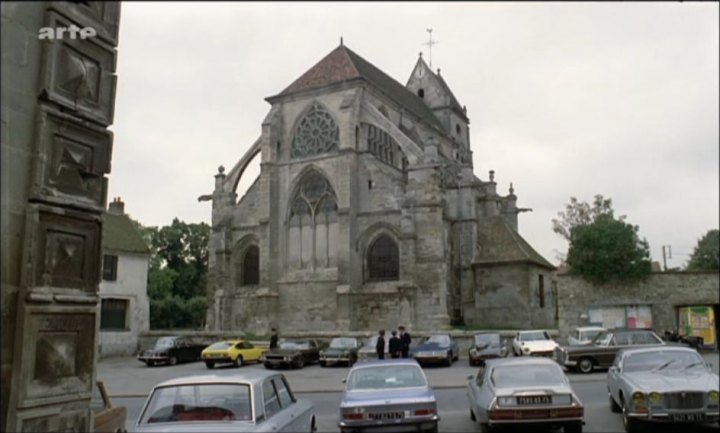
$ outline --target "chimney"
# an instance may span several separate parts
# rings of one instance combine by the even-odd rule
[[[113,199],[113,200],[109,205],[108,212],[114,214],[119,215],[123,215],[124,213],[124,203],[119,196]]]

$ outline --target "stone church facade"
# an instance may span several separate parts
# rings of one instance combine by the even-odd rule
[[[213,201],[208,290],[213,301],[207,316],[210,329],[233,330],[264,334],[273,326],[282,331],[368,330],[404,324],[414,330],[444,329],[456,324],[529,327],[552,327],[555,318],[554,269],[517,232],[518,208],[511,184],[508,195],[498,194],[492,170],[485,182],[474,175],[468,116],[438,71],[434,73],[420,56],[405,87],[342,44],[281,92],[265,99],[272,105],[258,139],[227,174],[221,166],[215,177],[214,193],[199,199]],[[261,173],[239,201],[235,191],[245,169],[255,157],[260,157]]]

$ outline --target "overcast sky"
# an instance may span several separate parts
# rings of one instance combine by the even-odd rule
[[[519,216],[519,233],[553,264],[567,251],[567,243],[552,231],[551,221],[572,196],[589,203],[596,193],[612,198],[617,214],[624,214],[649,242],[653,259],[662,262],[662,245],[673,246],[668,266],[684,266],[699,237],[719,225],[719,56],[718,3],[350,3],[130,3],[122,3],[112,169],[108,197],[121,196],[127,212],[144,225],[169,225],[174,217],[189,222],[210,222],[211,202],[198,203],[197,196],[212,192],[218,165],[230,169],[261,134],[261,123],[271,107],[263,98],[277,94],[337,46],[342,35],[345,45],[404,85],[421,50],[429,61],[427,28],[433,28],[432,66],[441,72],[461,104],[467,105],[476,176],[485,181],[494,168],[499,193],[506,194],[511,181],[520,206],[534,209]],[[243,193],[260,171],[257,162],[246,171],[238,193]]]

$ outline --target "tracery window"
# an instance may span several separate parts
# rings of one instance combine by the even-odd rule
[[[339,144],[339,129],[337,125],[330,114],[317,103],[314,103],[298,125],[293,139],[291,151],[291,157],[295,158],[315,155],[325,153],[337,149]]]
[[[334,252],[338,233],[337,200],[334,190],[326,178],[314,169],[304,175],[300,181],[290,207],[289,219],[288,258],[291,267],[302,268],[330,267],[334,265]]]
[[[242,264],[243,268],[242,281],[242,285],[254,285],[259,284],[259,248],[254,245],[250,245],[246,250],[244,255]]]
[[[398,280],[399,276],[399,252],[398,247],[394,240],[389,236],[383,234],[373,241],[367,252],[367,257],[368,281]]]

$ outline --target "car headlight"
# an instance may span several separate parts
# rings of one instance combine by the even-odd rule
[[[660,393],[656,392],[651,392],[649,395],[649,401],[654,404],[658,404],[662,401],[662,397]]]
[[[499,397],[498,400],[498,404],[502,406],[507,406],[516,404],[515,403],[515,398],[513,397]]]
[[[530,348],[528,347],[524,347],[522,348],[523,352],[528,353],[530,352]]]
[[[473,349],[470,349],[469,353],[472,355],[476,355],[478,352],[476,348],[471,348]]]
[[[644,393],[640,392],[636,392],[632,394],[632,398],[633,404],[637,407],[642,407],[646,406],[646,397]]]
[[[324,351],[319,351],[319,356],[324,356],[325,355]]]
[[[718,391],[713,391],[715,390],[708,392],[708,397],[709,401],[716,402],[718,402],[719,398],[719,394]]]

